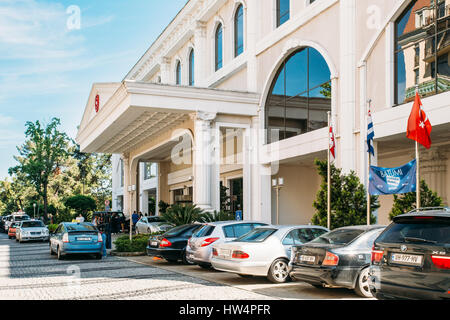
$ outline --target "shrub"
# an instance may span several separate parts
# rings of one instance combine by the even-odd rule
[[[117,252],[145,252],[148,242],[150,235],[139,234],[132,237],[131,243],[128,235],[124,235],[116,239],[114,242],[115,247]]]
[[[359,179],[353,171],[347,175],[342,174],[342,170],[337,168],[331,164],[331,229],[347,226],[356,225],[363,225],[367,224],[367,195],[366,188],[361,184]],[[318,169],[319,174],[322,178],[321,188],[317,194],[317,197],[312,206],[316,209],[316,213],[313,217],[311,222],[316,225],[327,227],[327,178],[328,166],[327,161],[316,160],[315,163]],[[377,197],[371,195],[371,215],[370,220],[371,224],[377,222],[372,212],[380,207]]]
[[[47,226],[50,233],[51,233],[55,232],[58,226],[58,224],[50,224]]]
[[[413,192],[400,195],[394,195],[394,202],[393,207],[389,215],[391,221],[398,215],[407,213],[412,210],[416,208],[417,203],[416,198],[416,192]],[[424,180],[421,180],[420,185],[420,196],[421,204],[420,204],[422,208],[427,207],[439,207],[443,205],[443,200],[437,194],[430,189]]]

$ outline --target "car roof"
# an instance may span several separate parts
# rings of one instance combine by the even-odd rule
[[[318,228],[322,229],[327,230],[325,227],[313,225],[268,225],[264,226],[260,226],[256,228],[271,228],[279,230],[282,230],[302,228],[308,229],[314,228]]]
[[[247,221],[241,220],[243,221],[228,220],[230,221],[225,221],[209,222],[204,224],[206,225],[217,226],[221,226],[237,224],[242,223],[253,223],[264,224],[268,224],[260,221]]]
[[[399,215],[394,218],[394,221],[401,218],[424,216],[437,217],[450,218],[450,208],[448,207],[432,207],[430,208],[425,208],[415,209],[405,214]]]
[[[368,231],[387,227],[384,225],[358,225],[356,226],[349,226],[337,228],[333,230],[343,230],[348,229],[357,230],[361,230]]]

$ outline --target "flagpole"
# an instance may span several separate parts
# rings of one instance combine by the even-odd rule
[[[327,227],[330,231],[331,227],[331,167],[330,163],[331,159],[330,155],[331,149],[330,151],[330,146],[329,144],[327,155],[328,159],[327,164],[328,167],[327,172]],[[328,112],[328,131],[329,138],[328,140],[330,145],[331,137],[331,132],[330,128],[331,124],[331,112]]]
[[[417,202],[416,205],[417,209],[420,209],[421,202],[420,195],[420,165],[419,150],[419,146],[417,141],[415,142],[416,154],[417,169],[416,174],[416,198]]]
[[[371,210],[371,206],[370,187],[370,176],[371,158],[371,154],[369,149],[367,153],[368,154],[368,158],[367,177],[367,225],[370,226],[371,222],[370,223]],[[370,112],[371,102],[370,98],[368,101],[368,108],[369,108],[368,112]],[[367,144],[369,147],[368,134],[366,134],[367,138]],[[366,113],[366,119],[368,119],[368,114],[370,113]],[[368,129],[368,122],[366,126]]]
[[[417,140],[415,142],[417,168],[416,175],[416,208],[419,209],[420,209],[421,200],[420,197],[420,165],[419,150],[419,146]],[[419,93],[419,85],[416,85],[416,94]]]

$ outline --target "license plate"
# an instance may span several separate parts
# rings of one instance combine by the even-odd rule
[[[151,241],[151,246],[155,246],[155,248],[158,244],[157,241]]]
[[[422,265],[423,256],[418,255],[400,254],[392,254],[391,257],[391,262],[394,263],[402,264],[413,265],[417,266]]]
[[[225,258],[229,258],[231,254],[231,250],[225,249],[219,249],[218,252],[218,256],[221,257]]]
[[[315,256],[300,255],[299,260],[301,262],[303,262],[314,263],[316,258]]]
[[[93,239],[85,237],[84,237],[80,237],[76,239],[79,241],[90,241]]]

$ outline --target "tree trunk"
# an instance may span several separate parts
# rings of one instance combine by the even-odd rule
[[[47,198],[48,186],[46,182],[43,186],[44,191],[43,193],[44,209],[44,216],[47,217],[48,215],[48,200]]]

